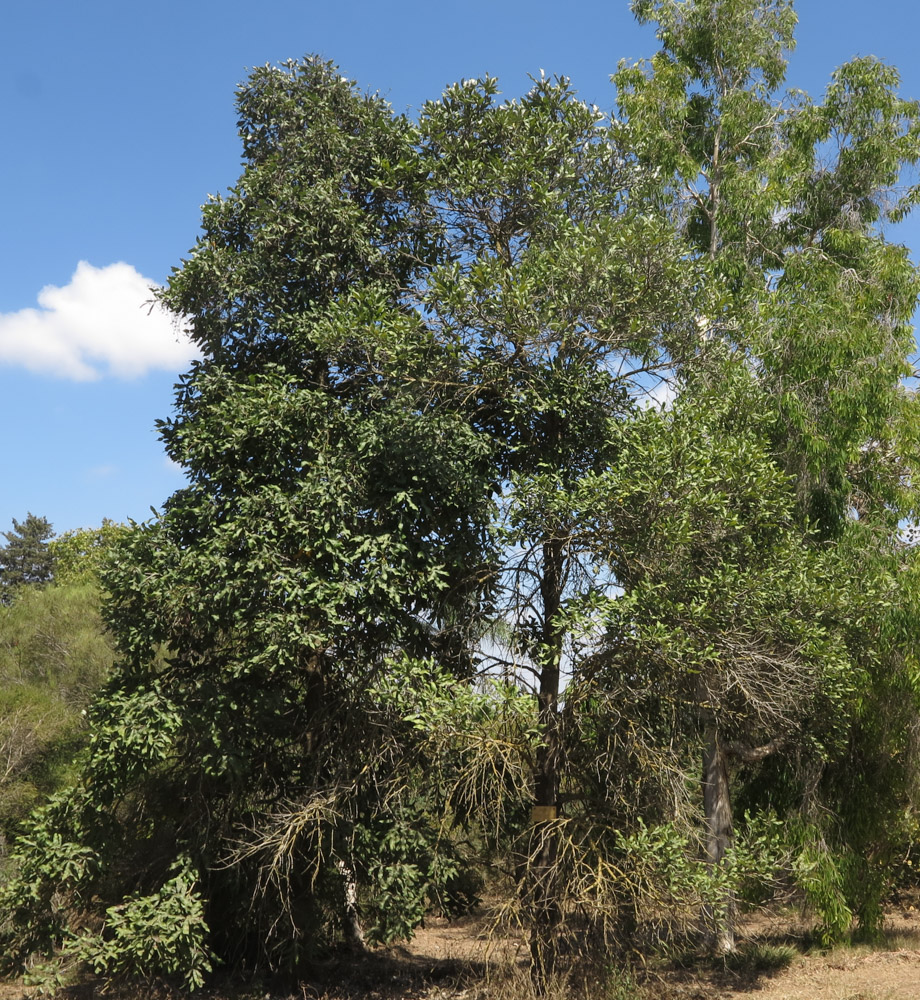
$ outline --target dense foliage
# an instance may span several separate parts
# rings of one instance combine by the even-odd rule
[[[882,228],[917,200],[905,174],[920,158],[919,108],[899,98],[893,69],[861,59],[839,69],[822,103],[780,94],[795,18],[787,0],[636,0],[635,15],[658,26],[659,55],[615,74],[620,114],[611,120],[577,98],[566,80],[540,77],[520,100],[502,101],[493,78],[454,85],[410,122],[315,58],[256,70],[237,94],[245,169],[236,187],[205,205],[201,236],[161,297],[188,318],[202,356],[177,386],[175,414],[159,426],[168,453],[189,478],[153,522],[53,542],[71,588],[104,548],[107,620],[119,662],[90,711],[91,736],[79,776],[34,817],[16,849],[16,871],[2,890],[7,958],[15,964],[41,953],[113,976],[169,976],[199,986],[215,962],[291,974],[342,938],[354,947],[408,936],[430,907],[453,913],[474,904],[487,866],[508,891],[507,915],[528,931],[536,989],[552,975],[573,914],[625,948],[646,907],[727,951],[738,894],[764,894],[779,871],[810,897],[829,937],[858,920],[873,930],[891,851],[914,835],[920,696],[915,656],[919,569],[903,528],[916,519],[917,403],[907,379],[919,274]]]
[[[13,531],[3,532],[8,545],[0,547],[0,602],[8,604],[14,599],[16,589],[28,584],[40,585],[49,581],[52,575],[52,557],[47,543],[52,534],[52,525],[45,519],[29,513],[22,523],[13,518]]]

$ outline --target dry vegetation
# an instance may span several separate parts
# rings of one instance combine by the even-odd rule
[[[595,968],[566,983],[554,983],[545,1000],[740,1000],[745,997],[760,1000],[918,1000],[920,996],[920,890],[898,895],[888,905],[883,939],[871,945],[853,943],[824,952],[810,945],[810,926],[796,911],[748,916],[741,929],[738,954],[725,961],[702,960],[690,951],[638,961],[629,972]],[[451,922],[438,918],[429,919],[410,944],[378,950],[364,957],[339,956],[312,970],[311,978],[291,989],[263,985],[241,989],[228,982],[196,995],[203,1000],[529,1000],[532,996],[526,962],[527,948],[512,935],[491,933],[487,914]],[[100,996],[112,1000],[179,1000],[189,994],[158,984],[121,990],[91,980],[59,993],[57,1000],[89,1000]],[[0,1000],[21,1000],[36,993],[20,983],[0,984]]]

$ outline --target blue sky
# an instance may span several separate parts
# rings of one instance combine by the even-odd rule
[[[455,79],[491,73],[510,97],[527,90],[529,73],[566,73],[585,99],[611,109],[614,90],[607,79],[619,60],[650,56],[657,48],[652,30],[634,24],[626,0],[557,2],[362,0],[340,5],[312,0],[264,0],[258,7],[233,0],[161,0],[151,5],[108,0],[32,0],[7,7],[0,44],[0,107],[5,134],[0,169],[0,425],[3,429],[0,481],[0,531],[30,511],[50,518],[57,531],[99,524],[103,517],[145,519],[183,480],[165,458],[153,422],[171,413],[172,385],[191,357],[167,320],[143,309],[149,284],[163,282],[195,241],[202,202],[235,182],[240,166],[233,105],[234,89],[252,66],[318,51],[367,89],[381,91],[398,111],[417,109]],[[920,10],[906,0],[799,0],[798,49],[792,54],[788,83],[820,96],[834,67],[854,55],[876,55],[901,69],[904,96],[920,96],[920,63],[915,59]],[[920,221],[910,221],[896,233],[920,260]]]

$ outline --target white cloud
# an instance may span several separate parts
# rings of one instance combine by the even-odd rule
[[[657,384],[648,391],[644,405],[661,409],[666,410],[670,409],[674,402],[677,396],[677,390],[673,382],[663,377]]]
[[[163,461],[163,468],[168,472],[178,476],[185,476],[185,470],[183,466],[168,456],[164,456]]]
[[[91,480],[102,480],[112,478],[118,471],[117,466],[110,464],[104,464],[89,468],[86,473],[86,477]]]
[[[129,380],[155,369],[180,371],[198,352],[174,319],[158,306],[150,307],[152,282],[126,263],[116,263],[99,269],[81,260],[69,284],[62,287],[48,285],[38,294],[38,307],[0,315],[0,364],[23,367],[33,372],[86,382],[107,375]]]

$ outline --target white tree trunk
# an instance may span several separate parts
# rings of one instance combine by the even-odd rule
[[[344,861],[339,858],[336,862],[336,867],[342,879],[344,903],[343,912],[343,925],[346,941],[351,948],[357,951],[363,952],[367,951],[367,947],[357,908],[357,892],[356,881],[353,869]]]
[[[712,723],[707,729],[707,740],[703,755],[703,773],[702,778],[705,820],[706,824],[706,853],[709,864],[714,867],[720,865],[733,839],[733,828],[726,755],[720,743],[717,724]],[[734,933],[735,901],[730,890],[714,908],[707,907],[704,913],[704,928],[710,948],[717,954],[723,955],[735,951]]]

